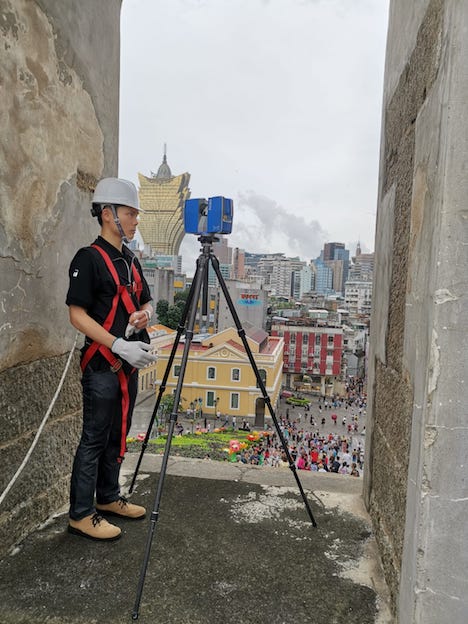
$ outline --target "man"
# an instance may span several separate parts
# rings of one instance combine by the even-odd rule
[[[74,460],[71,482],[68,532],[91,539],[113,541],[121,536],[120,528],[108,522],[101,514],[137,519],[145,517],[145,508],[132,504],[120,495],[119,476],[138,386],[138,370],[156,359],[150,352],[149,338],[145,329],[152,315],[151,296],[139,262],[125,244],[135,236],[140,211],[137,191],[132,182],[116,178],[105,178],[97,184],[93,197],[91,214],[97,218],[102,230],[92,246],[80,249],[72,260],[69,271],[70,283],[66,301],[72,325],[86,336],[81,358],[83,397],[83,431]]]

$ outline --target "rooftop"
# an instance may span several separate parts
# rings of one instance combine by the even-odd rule
[[[334,622],[338,624],[389,624],[385,587],[382,583],[373,537],[360,497],[361,481],[338,475],[303,473],[300,477],[318,526],[312,526],[290,470],[170,457],[156,530],[153,534],[142,599],[137,609],[141,623],[188,624],[249,624],[305,622]],[[141,567],[151,525],[148,517],[142,521],[114,520],[123,530],[123,537],[115,543],[96,543],[66,533],[67,517],[63,512],[34,533],[10,556],[3,561],[0,570],[0,621],[13,624],[121,624],[132,622]],[[153,510],[162,457],[146,454],[132,500]],[[129,484],[138,454],[128,454],[122,469],[124,483]]]

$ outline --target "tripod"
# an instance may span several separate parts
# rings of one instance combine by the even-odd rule
[[[287,459],[289,467],[293,473],[308,515],[313,526],[317,526],[306,496],[298,476],[295,464],[292,458],[286,441],[280,428],[277,418],[251,350],[220,269],[218,260],[211,249],[216,237],[212,235],[198,237],[202,245],[201,253],[197,261],[196,270],[180,322],[149,425],[145,437],[129,490],[132,492],[143,456],[147,446],[150,435],[178,346],[180,338],[185,328],[185,341],[174,398],[173,409],[169,419],[169,425],[155,500],[151,515],[144,557],[142,565],[132,617],[133,621],[138,619],[141,599],[154,534],[159,514],[159,509],[165,478],[174,429],[177,419],[177,414],[185,372],[190,350],[197,311],[197,306],[203,286],[201,313],[202,319],[206,319],[207,312],[208,272],[210,263],[214,270],[247,355],[258,384],[272,419]]]

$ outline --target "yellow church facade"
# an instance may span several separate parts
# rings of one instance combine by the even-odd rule
[[[263,427],[269,414],[254,372],[241,339],[235,328],[229,328],[217,334],[195,337],[191,344],[185,372],[181,394],[182,410],[194,410],[198,417],[202,416],[208,420],[214,419],[217,413],[223,418],[235,416],[239,424],[245,419],[256,426]],[[274,409],[280,397],[282,376],[283,356],[283,339],[279,337],[271,337],[262,330],[253,328],[246,331],[246,337],[272,405]],[[173,394],[177,386],[184,344],[180,342],[167,381],[165,394]],[[167,368],[172,346],[168,344],[158,349],[155,386],[156,393]]]

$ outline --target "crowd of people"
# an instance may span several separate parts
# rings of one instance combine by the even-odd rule
[[[298,470],[309,470],[319,472],[330,472],[359,477],[363,469],[364,461],[364,445],[360,440],[357,444],[353,444],[354,437],[337,433],[322,434],[318,431],[308,431],[298,428],[297,422],[282,418],[280,428],[285,444],[283,444],[277,432],[269,429],[252,447],[237,454],[237,461],[247,464],[266,466],[276,468],[290,465],[288,455]],[[286,445],[288,453],[284,450]]]
[[[254,465],[277,468],[290,466],[291,461],[298,470],[334,473],[356,477],[361,477],[364,464],[366,397],[362,390],[362,381],[351,379],[345,384],[345,396],[319,397],[316,403],[298,406],[285,400],[281,401],[277,415],[280,434],[270,425],[254,442],[249,448],[230,450],[231,461]],[[222,418],[219,411],[215,422],[220,424],[222,429],[232,429],[233,433],[237,431],[252,431],[249,423],[245,418],[238,424],[235,416]],[[205,420],[204,427],[199,421],[196,425],[196,433],[208,433],[212,430],[211,423]],[[184,426],[179,422],[176,426],[176,435],[184,435]]]
[[[335,473],[357,477],[361,476],[364,464],[364,447],[365,425],[360,426],[366,410],[366,400],[362,393],[362,387],[351,381],[346,386],[346,393],[344,397],[319,398],[315,414],[310,413],[310,405],[305,413],[292,406],[286,406],[285,413],[279,415],[279,427],[284,444],[276,430],[270,428],[252,447],[237,454],[237,461],[242,463],[272,467],[289,466],[292,460],[298,470]],[[327,427],[332,430],[325,434]],[[340,410],[340,417],[335,411]]]

